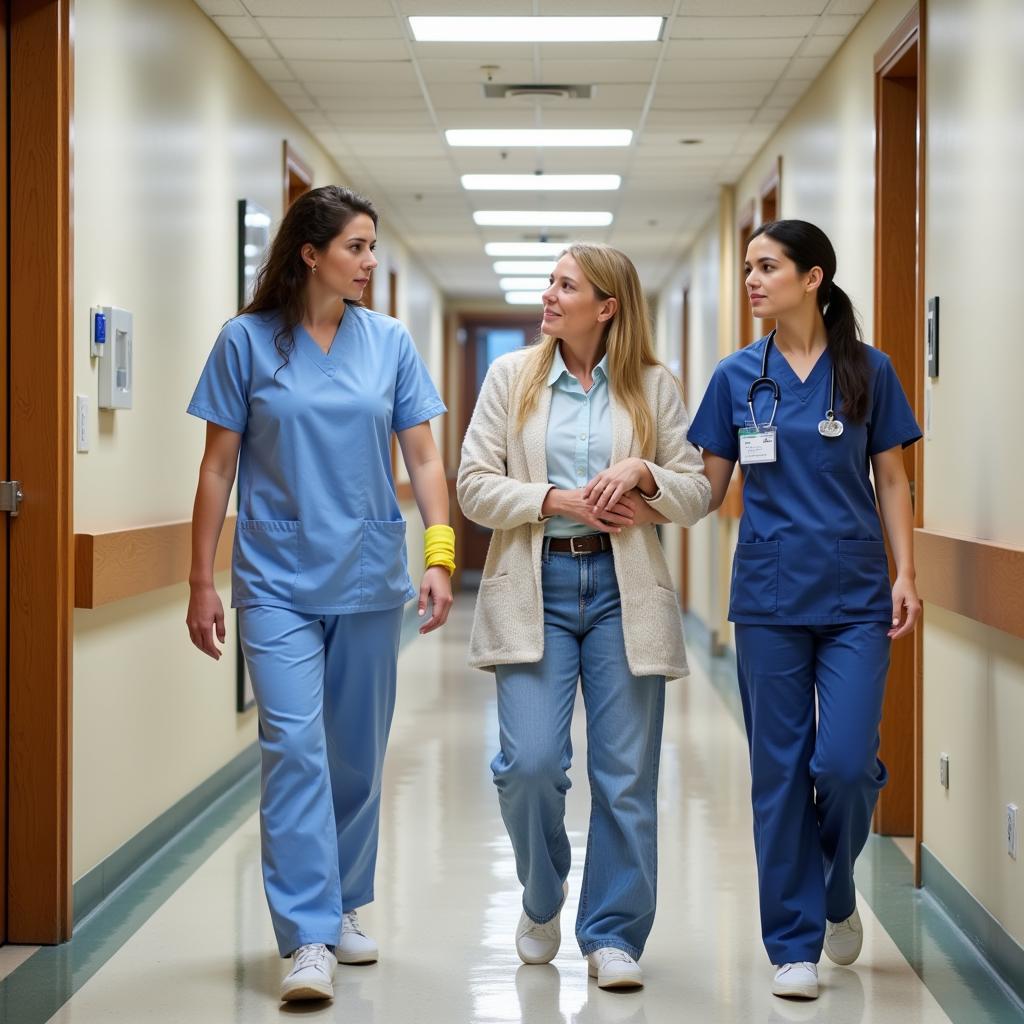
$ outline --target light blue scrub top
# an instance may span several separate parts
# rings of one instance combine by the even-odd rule
[[[612,441],[606,354],[594,369],[592,388],[586,393],[579,382],[566,368],[559,346],[556,350],[547,382],[552,392],[546,440],[548,482],[560,489],[575,489],[583,487],[596,474],[610,465],[611,445]],[[545,535],[561,538],[594,533],[593,528],[566,517],[555,516],[545,521]]]
[[[891,622],[892,604],[886,552],[869,469],[871,456],[897,446],[907,447],[922,436],[888,355],[865,345],[870,371],[867,420],[856,425],[842,412],[842,398],[837,384],[835,411],[845,428],[840,438],[822,438],[817,429],[829,406],[831,360],[826,349],[803,383],[773,344],[768,354],[767,373],[782,390],[775,422],[777,429],[777,462],[742,466],[744,508],[734,560],[729,619],[736,623],[792,625],[838,624],[868,621]],[[760,374],[766,337],[720,361],[688,432],[688,440],[729,461],[739,461],[738,431],[751,421],[746,399],[750,385]],[[759,423],[768,423],[774,402],[769,388],[757,389],[753,405]]]
[[[407,331],[397,320],[355,305],[348,305],[327,355],[301,326],[296,326],[290,360],[284,367],[273,341],[278,322],[276,314],[246,314],[230,320],[220,332],[187,410],[191,414],[242,434],[238,478],[239,509],[233,554],[232,607],[267,605],[320,615],[348,614],[396,608],[416,595],[407,570],[404,521],[400,514],[391,467],[391,434],[442,415],[446,410]]]

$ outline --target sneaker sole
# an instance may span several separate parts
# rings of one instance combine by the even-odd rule
[[[549,956],[541,957],[530,957],[524,954],[519,948],[517,943],[516,949],[517,954],[522,962],[527,965],[543,965],[551,963],[558,953],[557,947]]]
[[[824,951],[829,960],[835,964],[841,966],[849,966],[856,962],[862,950],[860,947],[851,955],[843,957],[838,955],[832,951],[826,942],[824,946]]]
[[[791,986],[773,985],[772,990],[772,994],[778,997],[782,998],[802,1000],[814,1000],[818,998],[819,993],[817,987],[803,986]]]
[[[621,977],[613,979],[607,979],[602,982],[598,969],[588,965],[588,973],[589,977],[596,979],[599,988],[607,990],[612,989],[616,990],[637,989],[643,987],[643,980],[635,977]]]
[[[372,953],[350,954],[341,953],[337,954],[337,963],[347,965],[366,965],[376,963],[379,958],[379,953],[376,952]]]
[[[326,987],[322,988],[314,985],[304,984],[281,993],[281,1000],[287,1002],[332,999],[334,995],[333,987]]]

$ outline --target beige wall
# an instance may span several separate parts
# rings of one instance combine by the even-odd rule
[[[1024,221],[1024,185],[1019,171],[1024,155],[1024,127],[1018,103],[1024,91],[1024,9],[1017,0],[929,0],[927,101],[926,294],[942,297],[942,375],[930,389],[930,429],[925,443],[925,527],[1024,547],[1024,478],[1014,435],[992,411],[1017,409],[1016,386],[1024,365],[1017,333],[1019,261],[1014,226]],[[931,606],[924,623],[924,840],[934,854],[1018,941],[1024,942],[1024,855],[1015,863],[1005,852],[1005,804],[1014,802],[1024,809],[1024,748],[1014,733],[1024,716],[1024,642]],[[813,220],[829,234],[838,252],[838,279],[860,312],[870,342],[873,319],[874,221],[874,55],[912,6],[909,0],[879,0],[735,184],[736,211],[755,199],[778,157],[782,158],[781,216]],[[684,281],[716,303],[719,267],[709,253],[718,232],[718,217],[709,223],[663,289],[658,305],[671,311]],[[714,595],[700,603],[715,575],[713,527],[691,531],[693,609],[713,626]],[[688,404],[694,410],[713,366],[692,366]],[[952,785],[948,793],[938,785],[938,753],[950,753]],[[659,325],[664,350],[673,350],[678,334],[670,311]],[[698,313],[690,344],[699,360],[707,314]],[[732,318],[739,286],[736,278],[725,290]]]
[[[1017,227],[1024,222],[1024,129],[1019,98],[1024,94],[1024,8],[1018,0],[930,0],[928,30],[926,292],[941,299],[941,374],[930,387],[930,429],[925,448],[925,526],[932,529],[1024,548],[1024,477],[1018,442],[999,411],[1019,408],[1018,383],[1024,370],[1024,354],[1019,337],[1020,250]],[[1024,748],[1018,732],[1024,720],[1024,642],[935,607],[927,607],[925,621],[924,839],[929,848],[1020,942],[1024,944],[1024,847],[1016,863],[1007,855],[1004,833],[1006,803],[1014,802],[1024,811]],[[939,753],[950,754],[950,790],[938,786]]]
[[[75,26],[75,390],[90,400],[91,452],[75,456],[75,530],[118,529],[189,518],[205,427],[183,411],[220,325],[236,311],[236,201],[243,197],[257,201],[279,219],[282,205],[282,142],[286,137],[314,169],[315,185],[346,181],[343,172],[316,143],[201,10],[185,0],[77,0]],[[235,713],[234,615],[229,613],[226,655],[216,664],[191,647],[183,624],[188,588],[179,585],[97,610],[76,611],[74,653],[73,877],[78,878],[255,739],[255,715]],[[127,307],[135,316],[135,394],[133,410],[97,413],[98,383],[88,352],[88,309],[98,303]],[[400,263],[400,313],[409,317],[417,343],[440,379],[440,299],[430,280],[387,229],[385,212],[381,250]],[[410,531],[411,563],[421,559],[422,546],[415,529]],[[226,605],[229,581],[224,573],[217,582]],[[386,267],[378,307],[386,309]]]

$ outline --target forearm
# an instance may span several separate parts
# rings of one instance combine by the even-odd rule
[[[884,480],[877,484],[877,493],[882,519],[896,565],[897,575],[912,579],[916,576],[913,554],[913,511],[907,479]]]
[[[213,584],[215,554],[226,513],[234,475],[226,477],[201,466],[192,517],[192,550],[189,582],[192,586]]]
[[[449,497],[446,477],[443,463],[439,456],[408,467],[410,479],[414,495],[424,526],[449,525]]]

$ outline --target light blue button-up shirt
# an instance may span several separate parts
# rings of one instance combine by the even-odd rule
[[[612,436],[606,354],[594,369],[592,388],[586,393],[579,382],[566,368],[560,349],[556,348],[548,383],[552,393],[546,440],[548,482],[561,489],[582,488],[596,474],[610,465]],[[555,516],[545,522],[545,535],[556,537],[569,537],[594,533],[593,528],[565,517]]]

